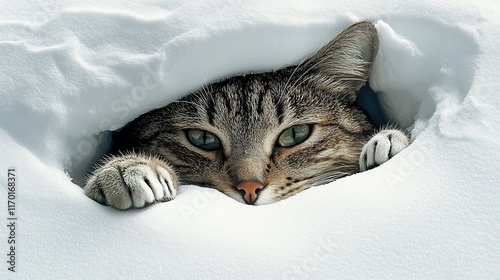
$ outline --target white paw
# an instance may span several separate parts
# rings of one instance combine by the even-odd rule
[[[159,159],[133,155],[127,155],[113,158],[101,167],[95,171],[89,179],[85,187],[85,194],[97,202],[123,210],[131,208],[141,208],[157,201],[167,201],[176,197],[178,182],[176,175],[170,167]]]
[[[360,170],[363,171],[374,168],[387,161],[404,149],[409,145],[409,140],[407,135],[400,130],[392,129],[386,129],[379,132],[368,141],[363,148],[359,160]]]

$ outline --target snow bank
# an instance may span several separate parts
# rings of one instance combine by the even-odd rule
[[[155,1],[137,0],[128,2],[108,1],[21,3],[14,1],[3,3],[0,12],[0,141],[1,150],[0,226],[0,274],[2,279],[160,279],[224,279],[443,278],[500,278],[500,200],[498,195],[500,158],[498,117],[500,113],[499,80],[500,6],[492,1],[456,1],[452,4],[428,1],[410,4],[405,1],[272,1]],[[77,183],[95,155],[106,149],[106,131],[116,129],[144,112],[164,105],[208,82],[239,73],[265,71],[295,64],[333,38],[344,28],[361,19],[372,19],[380,33],[380,50],[370,81],[389,117],[412,130],[413,145],[392,160],[376,169],[308,190],[280,203],[257,207],[240,204],[213,190],[186,185],[174,201],[135,211],[120,212],[97,204],[86,197]],[[8,204],[8,169],[14,169],[17,187],[15,191],[15,273],[8,271],[11,251]]]

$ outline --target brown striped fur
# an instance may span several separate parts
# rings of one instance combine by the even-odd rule
[[[371,23],[362,22],[352,26],[299,66],[291,67],[272,72],[237,76],[207,86],[173,103],[140,116],[114,135],[115,154],[131,155],[139,159],[145,155],[159,158],[174,170],[181,184],[194,184],[214,188],[243,203],[242,193],[235,188],[240,182],[253,181],[261,182],[264,187],[260,192],[256,204],[266,204],[281,200],[315,185],[325,184],[334,180],[360,171],[359,160],[362,149],[375,131],[366,113],[354,104],[357,93],[367,79],[378,49],[378,39],[376,30]],[[286,129],[298,124],[308,124],[313,128],[310,135],[303,143],[287,148],[276,146],[277,137]],[[221,149],[210,151],[203,150],[192,145],[185,135],[187,129],[197,129],[211,132],[219,138],[222,145]],[[106,188],[112,188],[103,183],[99,186],[87,183],[87,195],[103,203],[112,205],[106,195]],[[93,177],[99,176],[98,169]]]

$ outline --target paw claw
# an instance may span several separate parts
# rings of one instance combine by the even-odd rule
[[[158,173],[159,182],[160,182],[163,189],[164,196],[167,200],[171,200],[172,199],[176,196],[176,189],[172,179],[172,177],[168,171],[164,168],[160,166],[159,165],[156,169],[157,175]]]
[[[366,143],[361,153],[359,163],[361,171],[365,171],[376,167],[386,162],[409,145],[409,140],[407,135],[400,130],[392,129],[387,129],[379,132]]]
[[[131,208],[141,208],[151,204],[157,201],[166,201],[175,198],[178,183],[176,175],[168,165],[156,158],[147,158],[142,156],[132,155],[127,155],[110,159],[104,166],[96,170],[89,179],[85,187],[85,191],[86,195],[98,202],[119,209],[123,210]]]

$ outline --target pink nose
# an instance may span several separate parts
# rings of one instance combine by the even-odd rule
[[[251,181],[247,182],[243,182],[239,184],[236,188],[239,190],[243,190],[245,193],[243,197],[243,198],[247,204],[254,204],[258,196],[257,191],[258,190],[263,189],[264,187],[260,182],[254,181]]]

